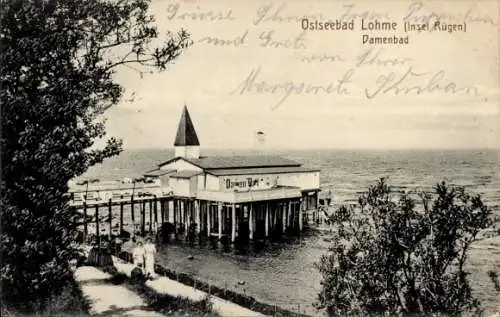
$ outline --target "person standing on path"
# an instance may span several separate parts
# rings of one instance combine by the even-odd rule
[[[133,257],[134,266],[141,268],[141,270],[144,270],[145,262],[144,255],[145,257],[145,249],[143,245],[142,241],[138,241],[137,245],[134,248],[132,253]]]
[[[154,277],[155,271],[154,272],[155,255],[157,251],[155,245],[152,240],[149,236],[144,247],[145,253],[145,272],[146,276],[150,277]]]

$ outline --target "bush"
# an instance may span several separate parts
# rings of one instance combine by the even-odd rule
[[[323,276],[322,290],[319,296],[319,307],[324,307],[330,316],[391,315],[426,315],[441,314],[456,316],[468,311],[479,312],[479,303],[472,295],[464,266],[469,248],[479,232],[491,225],[490,211],[483,203],[480,196],[467,194],[463,188],[440,183],[435,188],[434,195],[420,191],[421,206],[417,206],[415,200],[405,192],[397,199],[383,179],[359,198],[358,209],[341,207],[332,216],[335,225],[330,253],[322,257],[318,267]]]
[[[37,313],[38,315],[45,316],[90,316],[88,312],[90,307],[89,303],[85,298],[79,286],[74,280],[64,285],[59,293],[60,294],[53,294],[47,298],[43,304],[33,308]],[[18,317],[26,314],[25,310],[20,310],[2,302],[1,309],[2,307],[1,316],[8,317]]]

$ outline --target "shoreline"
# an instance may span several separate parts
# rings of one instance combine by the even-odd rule
[[[210,295],[215,296],[256,312],[266,315],[273,316],[294,316],[311,317],[313,316],[300,312],[300,313],[291,311],[277,306],[278,305],[271,305],[257,300],[252,296],[235,292],[231,290],[221,288],[193,277],[185,273],[181,273],[165,268],[161,265],[155,263],[155,273],[160,276],[164,276],[185,285],[201,291],[206,292]],[[122,251],[116,256],[125,262],[130,263],[131,253],[127,251]]]

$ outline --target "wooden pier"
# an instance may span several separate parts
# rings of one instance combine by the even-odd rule
[[[306,204],[302,198],[284,199],[242,203],[227,203],[170,195],[164,196],[121,197],[104,201],[91,201],[71,202],[71,208],[83,218],[80,224],[85,240],[89,234],[94,234],[99,242],[103,234],[109,237],[135,235],[143,236],[161,233],[177,236],[186,236],[190,229],[194,231],[199,238],[205,237],[219,240],[226,239],[232,243],[239,242],[247,242],[257,239],[262,240],[278,237],[284,234],[298,235],[309,222],[310,214],[305,211]],[[317,217],[313,212],[313,221]]]
[[[105,230],[111,236],[115,228],[121,236],[127,231],[134,235],[139,235],[162,233],[163,237],[173,235],[184,235],[192,241],[195,237],[234,243],[259,239],[278,238],[284,234],[293,235],[299,234],[310,221],[319,222],[318,212],[320,185],[320,169],[303,167],[301,163],[278,156],[270,155],[224,156],[201,156],[200,144],[186,105],[184,106],[174,143],[175,156],[157,165],[143,175],[150,185],[144,184],[140,190],[148,191],[152,195],[136,197],[136,183],[118,186],[122,188],[110,188],[103,186],[92,195],[101,199],[105,196],[106,201],[89,201],[86,196],[81,203],[75,201],[83,194],[83,188],[72,193],[73,209],[83,214],[85,220],[83,230],[86,237],[89,230],[87,222],[88,216],[92,215],[95,223],[94,229],[98,238]],[[108,218],[102,224],[101,215]],[[85,196],[89,189],[85,186]],[[131,192],[131,197],[123,196]]]

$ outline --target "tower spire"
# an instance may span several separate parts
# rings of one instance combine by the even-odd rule
[[[178,127],[176,137],[174,142],[175,152],[176,157],[199,158],[199,148],[200,144],[193,124],[187,107],[185,104],[183,110],[181,117]]]
[[[175,141],[173,146],[199,146],[200,144],[193,124],[189,114],[188,109],[185,104],[183,110],[181,117],[178,127]]]

